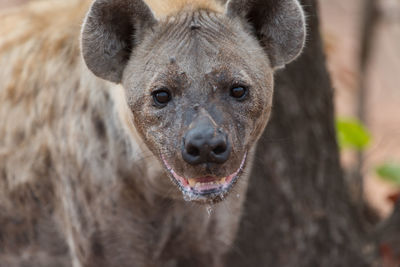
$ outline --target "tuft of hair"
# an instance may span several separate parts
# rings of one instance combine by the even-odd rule
[[[207,10],[218,13],[224,13],[224,7],[221,2],[213,0],[144,0],[150,8],[154,14],[156,18],[161,18],[173,15],[186,10],[195,10],[200,9]]]

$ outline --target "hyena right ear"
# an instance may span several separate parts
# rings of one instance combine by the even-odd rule
[[[226,16],[234,18],[239,17],[248,22],[252,26],[259,41],[264,48],[271,62],[272,67],[276,69],[281,68],[286,64],[293,60],[299,55],[303,48],[306,34],[304,14],[302,8],[297,0],[228,0],[226,6]]]
[[[97,76],[106,80],[117,83],[121,82],[123,71],[130,57],[132,50],[139,40],[137,40],[144,31],[152,26],[157,22],[148,6],[141,0],[96,0],[92,5],[86,18],[83,26],[81,42],[82,54],[88,68]]]

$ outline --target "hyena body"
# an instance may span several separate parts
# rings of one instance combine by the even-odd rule
[[[88,1],[53,2],[41,1],[0,15],[0,166],[0,266],[221,266],[225,255],[233,242],[239,221],[255,144],[267,122],[271,107],[273,69],[293,59],[300,52],[304,39],[304,23],[302,13],[296,1],[286,1],[295,5],[286,16],[298,17],[295,23],[298,41],[283,48],[291,51],[284,53],[272,45],[264,44],[276,57],[264,52],[243,19],[227,18],[228,14],[245,15],[247,4],[232,0],[229,7],[210,1],[170,1],[167,5],[148,0],[147,5],[140,1],[98,0],[91,7]],[[216,133],[210,138],[219,139],[218,147],[206,154],[203,147],[188,147],[188,138],[218,126],[225,139],[221,142]],[[238,113],[229,118],[232,107],[203,96],[231,86],[231,97],[249,87],[249,95],[239,101]],[[85,13],[90,9],[82,34],[83,59],[80,50],[80,30]],[[174,87],[185,88],[189,95],[175,91],[167,96],[168,105],[162,102]],[[196,182],[206,178],[213,186]],[[238,41],[244,42],[238,47],[231,45]],[[278,41],[286,45],[283,35]],[[128,28],[120,23],[132,23]],[[191,151],[199,148],[199,155]],[[126,35],[129,41],[120,40]],[[184,177],[201,177],[192,180]],[[239,68],[231,68],[237,62]]]

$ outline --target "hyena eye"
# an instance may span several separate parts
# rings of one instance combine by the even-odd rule
[[[166,106],[171,99],[171,95],[169,90],[166,88],[162,88],[157,90],[152,93],[153,99],[156,105],[160,107],[162,107]]]
[[[248,91],[247,87],[243,86],[235,86],[231,88],[230,92],[230,96],[238,100],[244,100],[247,95]]]

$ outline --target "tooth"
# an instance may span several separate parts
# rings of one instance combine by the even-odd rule
[[[189,184],[192,188],[193,187],[197,184],[196,183],[195,179],[188,179]]]
[[[220,179],[219,183],[221,184],[225,184],[226,180],[226,177],[225,177],[221,179]]]

